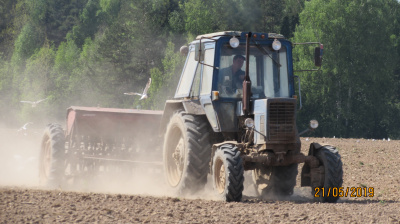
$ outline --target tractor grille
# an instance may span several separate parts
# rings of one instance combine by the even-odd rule
[[[268,137],[270,141],[293,141],[295,138],[295,112],[296,108],[295,101],[290,100],[290,101],[269,102],[268,125]]]

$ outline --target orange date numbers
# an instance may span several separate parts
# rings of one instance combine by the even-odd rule
[[[314,190],[314,197],[318,198],[319,197],[374,197],[374,188],[372,187],[333,187],[327,188],[319,187],[315,187]]]

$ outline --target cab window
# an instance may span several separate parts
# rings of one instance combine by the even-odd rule
[[[199,63],[194,60],[195,51],[191,51],[188,56],[188,58],[182,75],[175,96],[175,98],[186,97],[190,96],[189,95],[195,73]]]
[[[211,94],[212,84],[213,70],[214,70],[212,66],[214,65],[214,55],[215,49],[211,48],[212,49],[206,49],[205,52],[204,63],[203,68],[203,72],[201,88],[201,95],[205,95],[206,94],[210,95]]]

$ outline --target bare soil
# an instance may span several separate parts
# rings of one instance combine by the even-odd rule
[[[293,196],[285,198],[257,198],[247,174],[243,201],[236,203],[230,203],[214,200],[211,187],[207,186],[204,192],[185,198],[174,195],[166,188],[161,173],[153,172],[152,174],[138,175],[132,179],[116,180],[106,179],[93,184],[83,184],[73,191],[69,191],[61,189],[47,190],[39,186],[38,175],[38,161],[41,131],[32,131],[26,134],[9,129],[0,129],[0,223],[53,223],[57,222],[74,223],[239,223],[364,223],[400,223],[400,165],[399,161],[400,141],[392,140],[321,138],[302,138],[302,152],[307,155],[310,142],[317,142],[337,146],[342,157],[344,173],[344,189],[356,187],[373,189],[373,197],[363,192],[355,197],[342,197],[336,204],[314,202],[310,187],[300,187],[300,174]]]

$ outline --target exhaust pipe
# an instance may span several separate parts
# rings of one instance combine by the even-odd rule
[[[250,49],[249,47],[250,43],[250,39],[252,34],[250,31],[247,35],[246,33],[246,62],[245,77],[243,83],[243,94],[242,98],[243,108],[243,112],[245,115],[246,117],[250,112],[250,106],[251,86],[251,81],[249,75],[249,53]]]

